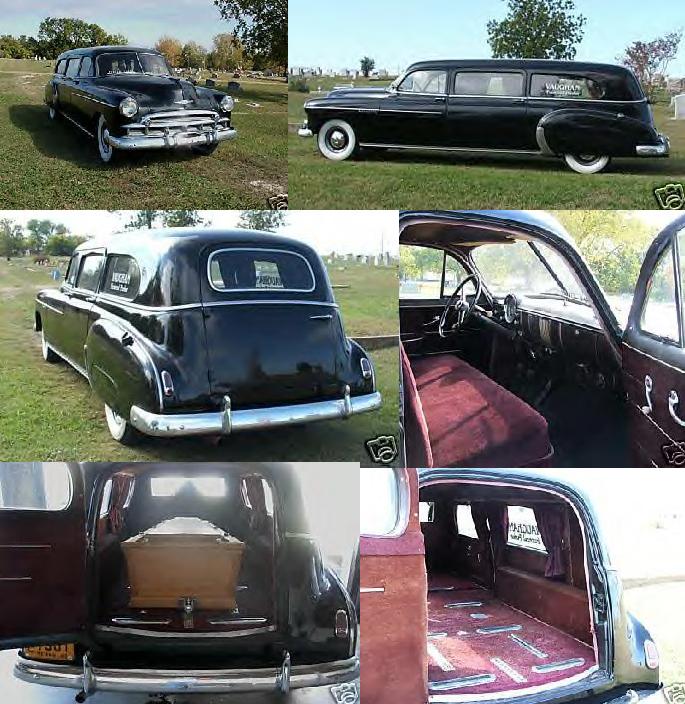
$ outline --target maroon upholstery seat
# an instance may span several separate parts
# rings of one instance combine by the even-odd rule
[[[523,401],[465,362],[452,355],[435,355],[409,361],[402,348],[406,455],[408,465],[422,467],[421,459],[435,467],[527,467],[548,465],[552,452],[546,420]]]

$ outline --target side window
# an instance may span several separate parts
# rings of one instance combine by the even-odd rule
[[[79,67],[81,60],[80,56],[75,58],[68,59],[68,61],[66,72],[66,76],[71,77],[77,77]]]
[[[462,536],[474,539],[478,539],[478,537],[473,520],[470,505],[458,504],[455,508],[455,516],[458,534]]]
[[[434,520],[434,502],[419,502],[419,519],[421,523],[432,523]]]
[[[103,490],[103,495],[99,514],[99,518],[104,518],[109,514],[111,506],[112,490],[112,480],[113,479],[109,478],[106,483]]]
[[[108,257],[105,277],[102,290],[107,293],[131,300],[137,296],[140,283],[140,271],[137,262],[131,257],[124,255],[113,255]]]
[[[445,254],[442,250],[426,247],[410,245],[401,245],[400,250],[400,299],[438,300],[443,296],[450,296],[467,274],[464,268],[454,257]],[[469,285],[467,289],[467,294],[474,293],[473,286]],[[443,265],[445,278],[443,287]]]
[[[598,100],[604,98],[606,90],[599,82],[592,79],[583,77],[546,74],[534,74],[531,79],[531,88],[530,93],[531,97],[591,99]]]
[[[68,507],[71,501],[72,489],[71,475],[66,463],[0,463],[0,510],[32,510],[59,511]]]
[[[395,469],[390,468],[375,467],[360,469],[360,534],[367,536],[389,536],[397,530],[401,520],[401,506],[402,498],[400,493],[403,489]]]
[[[519,73],[469,72],[458,72],[455,77],[454,90],[454,95],[477,96],[492,96],[519,97],[524,95],[524,75]]]
[[[65,277],[65,283],[74,287],[79,267],[80,258],[81,258],[79,254],[76,254],[71,257]]]
[[[84,57],[82,61],[78,75],[81,77],[89,77],[94,75],[93,70],[93,63],[91,57]]]
[[[673,263],[673,251],[670,246],[662,256],[655,268],[648,286],[640,322],[640,329],[648,334],[677,343],[679,339],[678,312],[676,301],[675,275]]]
[[[89,254],[82,258],[80,269],[76,283],[76,287],[91,291],[96,291],[100,278],[104,257],[100,254]]]
[[[445,94],[446,90],[446,72],[437,70],[418,70],[407,75],[399,85],[397,90],[401,92],[418,93]]]
[[[58,61],[56,66],[55,69],[55,74],[58,75],[63,75],[65,71],[67,61],[63,59]]]
[[[531,550],[546,553],[546,550],[540,535],[533,509],[528,507],[514,506],[508,506],[508,517],[509,521],[507,545]]]

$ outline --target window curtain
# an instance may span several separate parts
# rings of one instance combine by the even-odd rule
[[[548,553],[545,569],[545,576],[552,578],[563,577],[566,572],[564,557],[564,546],[568,543],[565,539],[566,527],[565,512],[563,507],[548,504],[536,506],[534,510],[535,517],[542,541]]]
[[[124,515],[124,506],[129,495],[134,481],[134,475],[120,473],[112,475],[112,485],[109,516],[109,523],[112,533],[121,534],[125,522]]]
[[[504,560],[504,552],[508,538],[509,521],[508,516],[508,508],[506,504],[489,503],[485,508],[490,528],[495,567],[502,565]]]

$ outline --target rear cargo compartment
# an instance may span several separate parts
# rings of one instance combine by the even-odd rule
[[[570,505],[540,492],[499,489],[480,496],[478,486],[454,484],[433,485],[421,490],[421,523],[425,541],[428,582],[427,605],[428,624],[427,641],[429,696],[433,702],[467,700],[477,695],[504,697],[540,690],[547,690],[580,680],[599,668],[589,604],[583,532]]]

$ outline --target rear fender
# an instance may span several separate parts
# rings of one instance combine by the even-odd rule
[[[591,154],[622,157],[636,156],[636,146],[657,143],[659,137],[653,127],[639,120],[626,116],[621,113],[612,113],[589,109],[568,108],[554,111],[545,115],[538,123],[536,134],[539,147],[544,153],[557,155],[570,154]]]
[[[372,393],[376,390],[375,377],[375,370],[373,363],[364,349],[355,340],[349,339],[350,345],[348,379],[348,383],[350,387],[352,396],[361,395]],[[367,360],[371,368],[371,374],[370,378],[364,378],[362,367],[362,360]]]

